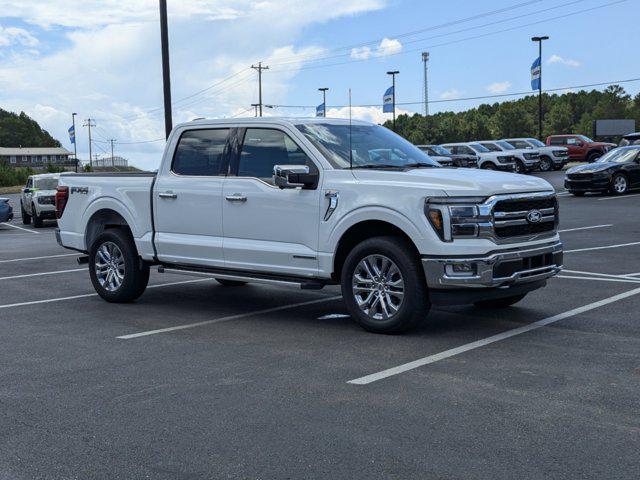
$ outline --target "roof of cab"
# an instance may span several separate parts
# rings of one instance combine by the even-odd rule
[[[350,121],[348,119],[317,117],[247,117],[245,118],[241,117],[239,118],[213,119],[198,119],[188,122],[184,122],[176,125],[176,128],[183,127],[189,127],[195,125],[233,125],[242,124],[246,125],[255,124],[271,124],[293,126],[300,124],[319,124],[342,125],[348,125]],[[369,122],[354,119],[350,122],[354,125],[375,125]]]

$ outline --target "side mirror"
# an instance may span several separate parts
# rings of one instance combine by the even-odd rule
[[[23,191],[23,193],[28,194],[26,193],[30,193],[30,189],[29,188],[25,188]]]
[[[305,165],[274,165],[273,176],[275,185],[282,189],[289,188],[304,188],[311,189],[317,186],[319,174],[315,173],[311,173],[309,167]]]

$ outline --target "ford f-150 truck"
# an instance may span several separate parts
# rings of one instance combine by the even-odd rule
[[[199,120],[176,126],[169,136],[158,174],[73,174],[61,176],[56,198],[59,227],[56,238],[62,246],[84,252],[93,285],[100,296],[110,302],[129,302],[144,293],[152,265],[160,271],[208,276],[227,286],[239,286],[252,281],[314,289],[340,283],[344,301],[353,318],[367,330],[392,334],[410,329],[425,319],[431,305],[475,304],[481,307],[502,308],[513,304],[544,284],[562,268],[562,245],[557,233],[558,203],[552,187],[544,180],[510,173],[441,167],[413,145],[383,127],[364,122],[327,119],[259,119]]]

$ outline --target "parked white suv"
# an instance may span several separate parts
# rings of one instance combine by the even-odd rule
[[[44,219],[55,219],[55,199],[56,189],[58,185],[60,174],[41,174],[29,176],[21,195],[21,212],[23,224],[28,225],[33,221],[33,225],[36,229],[42,227]]]
[[[538,151],[533,149],[517,149],[507,142],[502,140],[482,140],[476,142],[493,152],[506,152],[515,157],[515,172],[522,174],[533,171],[539,168],[540,160],[540,155]]]
[[[479,158],[477,164],[480,169],[498,170],[500,171],[511,172],[515,171],[515,157],[509,154],[493,152],[485,147],[476,142],[464,142],[460,143],[455,143],[443,144],[442,146],[455,154],[475,155]]]
[[[370,123],[332,119],[258,119],[201,120],[179,125],[171,133],[157,174],[70,174],[61,178],[56,198],[59,227],[56,238],[62,246],[87,253],[91,280],[99,296],[110,302],[127,302],[139,297],[147,286],[150,266],[157,265],[160,271],[213,277],[223,285],[238,286],[250,281],[317,289],[329,284],[341,284],[344,301],[354,320],[370,331],[392,333],[407,330],[424,320],[432,304],[466,304],[498,308],[513,305],[562,269],[562,245],[557,234],[558,206],[553,186],[541,179],[499,172],[443,168],[410,143],[385,128]]]
[[[569,153],[567,147],[548,146],[539,140],[538,139],[526,137],[527,138],[515,138],[503,139],[517,149],[529,149],[538,151],[540,156],[540,161],[539,168],[541,171],[560,170],[569,160]]]

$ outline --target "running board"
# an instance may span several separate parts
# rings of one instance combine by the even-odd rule
[[[290,277],[280,277],[261,274],[238,272],[227,272],[204,269],[197,269],[182,267],[176,267],[158,266],[158,273],[169,273],[210,278],[245,282],[287,286],[296,286],[302,289],[311,289],[316,290],[321,289],[328,283],[322,280]]]

